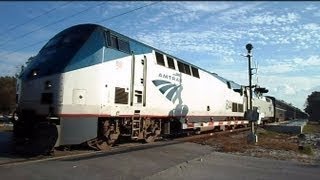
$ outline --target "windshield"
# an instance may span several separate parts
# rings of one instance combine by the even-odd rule
[[[48,75],[56,73],[61,73],[71,60],[75,54],[81,47],[91,35],[95,27],[96,26],[84,25],[75,26],[65,30],[61,32],[48,41],[44,47],[40,51],[36,57],[29,63],[27,67],[21,75],[21,78],[34,78]]]

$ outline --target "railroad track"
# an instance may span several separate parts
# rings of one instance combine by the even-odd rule
[[[101,156],[106,156],[110,155],[123,153],[140,150],[151,148],[154,148],[167,145],[180,143],[185,142],[194,141],[198,139],[210,138],[214,135],[221,135],[225,134],[241,132],[250,130],[250,128],[241,128],[237,129],[223,131],[213,132],[214,131],[209,131],[205,133],[188,136],[179,137],[171,138],[164,138],[160,140],[153,143],[132,143],[120,144],[111,148],[109,151],[80,150],[70,151],[60,151],[56,150],[53,156],[40,156],[29,158],[23,158],[12,160],[0,162],[0,167],[7,166],[21,165],[26,164],[38,162],[58,160],[73,159],[79,160],[83,159],[94,158]]]
[[[242,128],[230,130],[221,131],[215,132],[209,131],[206,133],[201,134],[197,135],[189,136],[185,137],[177,138],[177,140],[182,141],[188,141],[195,140],[199,139],[208,138],[214,135],[219,135],[217,134],[221,135],[225,134],[241,132],[250,130],[250,127],[244,127],[246,128]]]

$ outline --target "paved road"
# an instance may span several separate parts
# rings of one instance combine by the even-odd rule
[[[137,148],[130,148],[123,150],[117,150],[112,152],[93,155],[87,157],[29,163],[27,164],[0,166],[0,174],[1,179],[74,179],[80,180],[89,179],[186,179],[293,179],[320,179],[320,166],[309,166],[298,164],[291,162],[280,161],[238,156],[228,154],[213,152],[211,147],[190,143],[171,142],[166,145],[161,145],[160,143],[150,144]]]
[[[1,179],[81,179],[140,179],[146,176],[150,176],[154,174],[191,159],[210,153],[211,148],[190,143],[187,144],[178,142],[170,142],[169,145],[160,145],[161,143],[150,144],[139,148],[129,148],[125,150],[114,151],[109,153],[102,153],[83,158],[73,158],[65,160],[61,160],[49,161],[25,164],[9,166],[0,166],[0,171]]]
[[[153,175],[143,179],[157,180],[176,179],[186,179],[209,180],[215,179],[222,180],[230,180],[255,179],[264,180],[262,179],[279,180],[320,180],[320,165],[304,165],[291,162],[265,159],[252,157],[248,157],[229,154],[216,152],[212,152],[212,153],[188,162],[185,162]]]
[[[0,132],[0,157],[1,159],[1,154],[5,153],[5,154],[9,153],[11,149],[12,133],[13,132]]]
[[[22,160],[25,158],[19,158],[15,156],[11,153],[12,149],[11,147],[12,139],[12,132],[0,132],[0,164],[12,161],[13,160]],[[1,180],[1,175],[0,178]]]

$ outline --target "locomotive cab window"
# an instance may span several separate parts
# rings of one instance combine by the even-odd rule
[[[165,64],[163,54],[161,54],[157,52],[155,52],[157,63],[158,64],[164,66],[165,66]]]
[[[129,53],[130,53],[130,49],[129,42],[126,41],[122,39],[118,39],[118,42],[119,50],[122,51]]]
[[[111,47],[116,48],[114,49],[118,49],[118,41],[116,36],[111,35],[110,39],[111,41]]]
[[[62,38],[62,36],[60,36],[52,39],[45,45],[43,49],[47,49],[48,48],[57,46]]]
[[[109,31],[105,33],[106,35],[107,42],[107,46],[123,52],[130,54],[130,47],[129,42],[123,39],[119,38],[116,36],[112,34]]]

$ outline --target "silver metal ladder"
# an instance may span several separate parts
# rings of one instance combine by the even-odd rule
[[[132,133],[131,138],[135,139],[138,138],[139,135],[141,130],[141,118],[140,113],[135,113],[133,117],[132,118]]]

